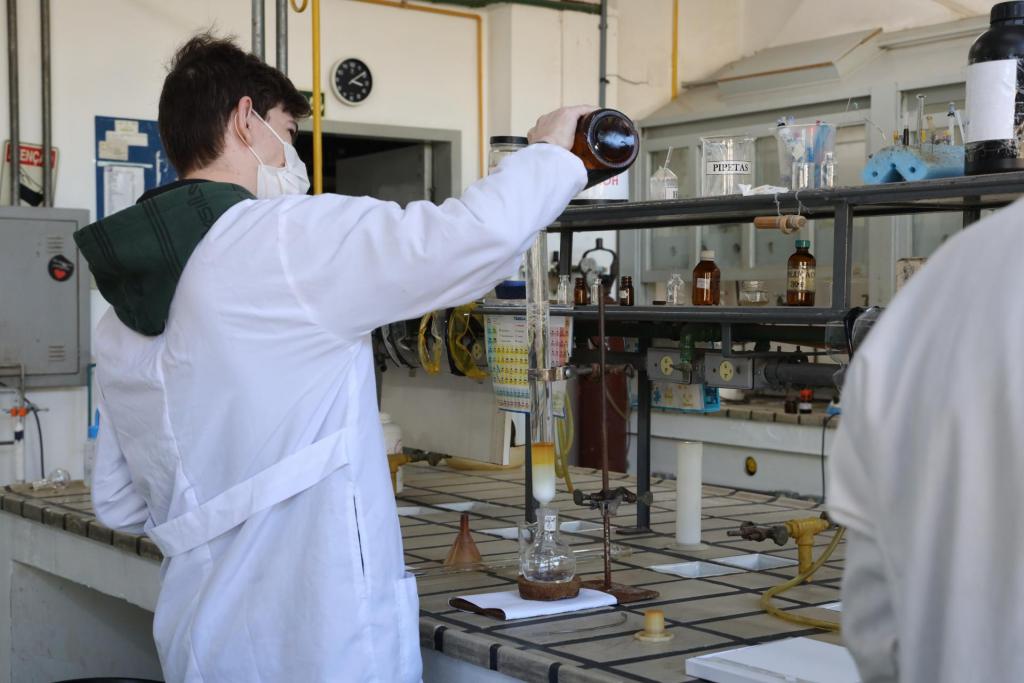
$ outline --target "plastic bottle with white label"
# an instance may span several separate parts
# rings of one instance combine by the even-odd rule
[[[965,171],[967,175],[1024,170],[1024,150],[1022,144],[1022,130],[1024,126],[1024,99],[1018,98],[1018,93],[1024,86],[1024,1],[1017,0],[1012,2],[1001,2],[992,7],[990,18],[990,28],[975,41],[969,52],[966,85],[966,101],[968,121],[965,155]]]
[[[651,177],[649,181],[649,198],[652,200],[674,200],[678,198],[678,178],[675,173],[665,166],[661,166]]]
[[[720,270],[714,262],[715,252],[711,250],[703,250],[700,254],[700,261],[693,271],[692,304],[696,306],[709,305],[720,305]]]

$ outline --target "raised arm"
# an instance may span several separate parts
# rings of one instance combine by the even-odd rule
[[[302,198],[286,209],[279,223],[279,242],[283,266],[295,293],[319,323],[345,338],[358,337],[385,323],[417,317],[429,311],[464,303],[481,295],[515,272],[519,260],[541,229],[550,224],[585,185],[586,175],[582,162],[555,141],[533,144],[504,160],[496,172],[470,186],[460,199],[449,199],[439,206],[428,202],[411,202],[404,210],[395,203],[333,195]],[[570,121],[574,128],[578,113]]]

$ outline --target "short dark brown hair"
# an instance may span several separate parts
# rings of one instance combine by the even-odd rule
[[[174,56],[162,89],[159,104],[159,126],[161,138],[169,160],[181,176],[207,166],[222,153],[224,136],[230,115],[241,98],[247,95],[251,97],[255,111],[265,118],[269,109],[279,105],[296,119],[311,115],[309,103],[284,74],[239,48],[232,38],[218,38],[207,32],[193,37],[180,47]]]

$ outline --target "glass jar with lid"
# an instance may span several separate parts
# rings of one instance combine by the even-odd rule
[[[739,298],[739,306],[766,306],[769,302],[769,295],[764,281],[758,280],[746,280],[741,283]]]
[[[489,161],[488,168],[488,174],[492,173],[504,158],[517,151],[524,148],[529,144],[527,138],[516,136],[491,136],[490,141]]]

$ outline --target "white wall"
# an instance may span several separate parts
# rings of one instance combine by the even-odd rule
[[[175,48],[195,31],[213,26],[219,34],[236,34],[242,46],[250,44],[249,2],[202,0],[93,0],[52,3],[53,140],[61,155],[55,194],[56,206],[88,208],[95,217],[93,134],[94,116],[109,115],[154,119],[166,65]],[[347,121],[457,129],[463,133],[463,185],[477,178],[476,42],[475,21],[383,7],[344,0],[327,0],[322,3],[322,54],[325,86],[329,68],[339,58],[358,55],[374,70],[375,94],[360,107],[348,107],[327,93],[326,118]],[[86,429],[86,393],[84,389],[35,390],[29,397],[50,411],[42,414],[48,467],[67,466],[76,476],[81,474],[80,449]],[[41,142],[38,1],[18,0],[20,76],[21,137],[24,142]],[[289,15],[289,70],[298,88],[311,89],[310,13]],[[7,64],[0,79],[0,140],[9,136]],[[274,49],[273,2],[267,2],[266,55],[273,62]],[[29,425],[27,449],[31,455],[37,452],[34,423]],[[0,442],[10,437],[10,421],[0,417]],[[6,19],[0,11],[2,35],[6,35]],[[27,475],[39,475],[32,463]],[[10,400],[0,394],[0,408]],[[0,447],[0,456],[10,452],[10,447]]]

